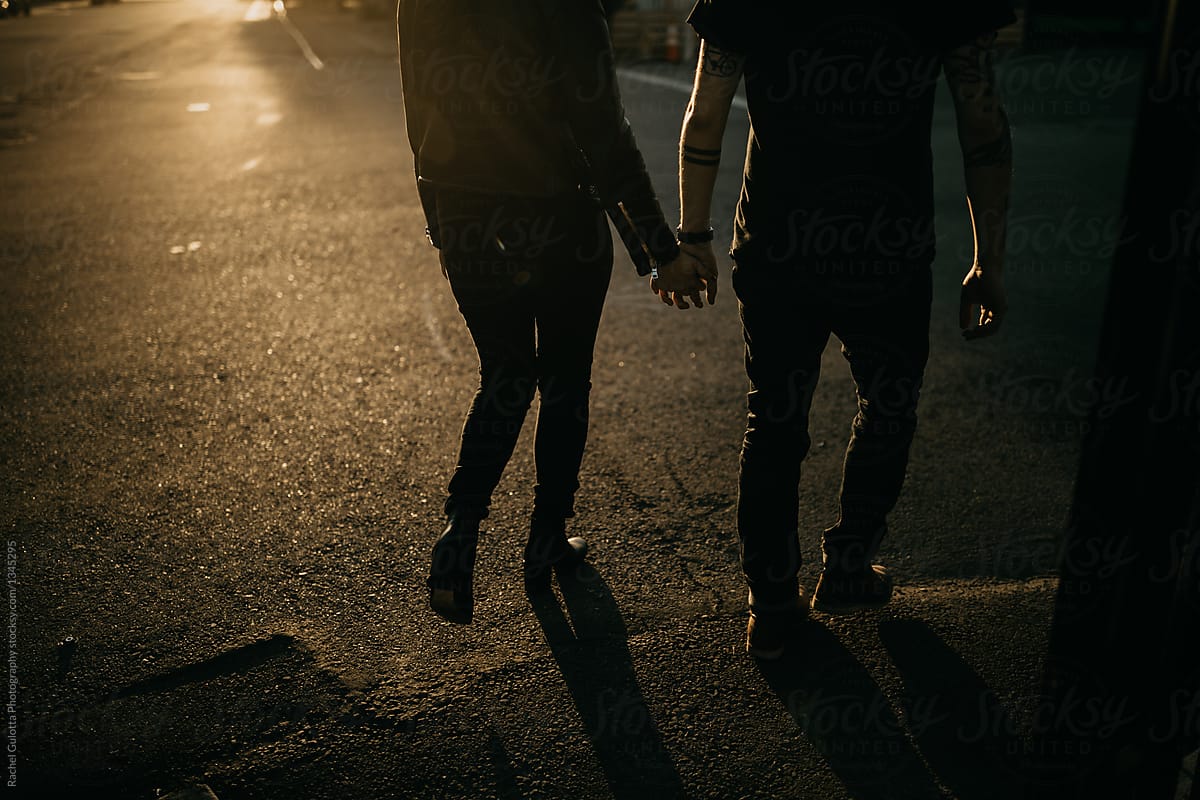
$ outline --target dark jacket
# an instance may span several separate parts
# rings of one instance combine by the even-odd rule
[[[641,275],[677,256],[678,248],[657,200],[620,99],[605,14],[600,0],[399,0],[397,23],[407,129],[428,223],[437,226],[430,206],[438,191],[459,189],[547,199],[585,190],[596,198],[614,221]]]

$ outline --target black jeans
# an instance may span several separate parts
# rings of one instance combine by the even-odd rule
[[[478,351],[481,380],[463,427],[460,455],[448,489],[446,513],[486,518],[493,492],[512,453],[536,390],[541,395],[534,446],[536,467],[535,513],[546,518],[573,517],[573,502],[588,429],[591,367],[595,340],[612,268],[612,244],[605,216],[582,196],[536,201],[481,195],[448,196],[438,194],[437,213],[442,265]]]
[[[800,560],[798,536],[798,487],[802,461],[809,450],[808,417],[823,352],[831,334],[837,335],[857,386],[858,409],[844,461],[838,522],[824,533],[823,548],[827,567],[855,570],[871,563],[886,529],[886,514],[894,507],[902,487],[916,423],[916,408],[928,351],[932,280],[929,266],[907,267],[881,290],[863,293],[847,292],[824,276],[759,267],[741,262],[735,267],[733,280],[743,324],[746,368],[750,382],[747,428],[741,454],[737,517],[743,571],[759,605],[794,603]]]

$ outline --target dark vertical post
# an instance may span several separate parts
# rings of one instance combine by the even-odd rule
[[[1116,252],[1096,367],[1096,402],[1085,441],[1065,544],[1041,699],[1027,756],[1030,798],[1173,798],[1181,756],[1196,747],[1200,736],[1200,703],[1198,678],[1200,633],[1200,523],[1200,130],[1200,4],[1183,0],[1162,0],[1157,7],[1124,201],[1124,233]]]

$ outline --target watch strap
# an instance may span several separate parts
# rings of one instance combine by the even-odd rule
[[[700,232],[691,232],[683,231],[681,226],[676,229],[676,237],[679,242],[683,244],[705,244],[713,241],[715,234],[713,227],[709,226],[706,231]]]

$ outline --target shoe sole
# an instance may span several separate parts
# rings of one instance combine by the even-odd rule
[[[786,648],[782,647],[768,650],[761,648],[753,647],[748,644],[746,650],[747,654],[755,658],[762,660],[774,661],[781,658]]]

